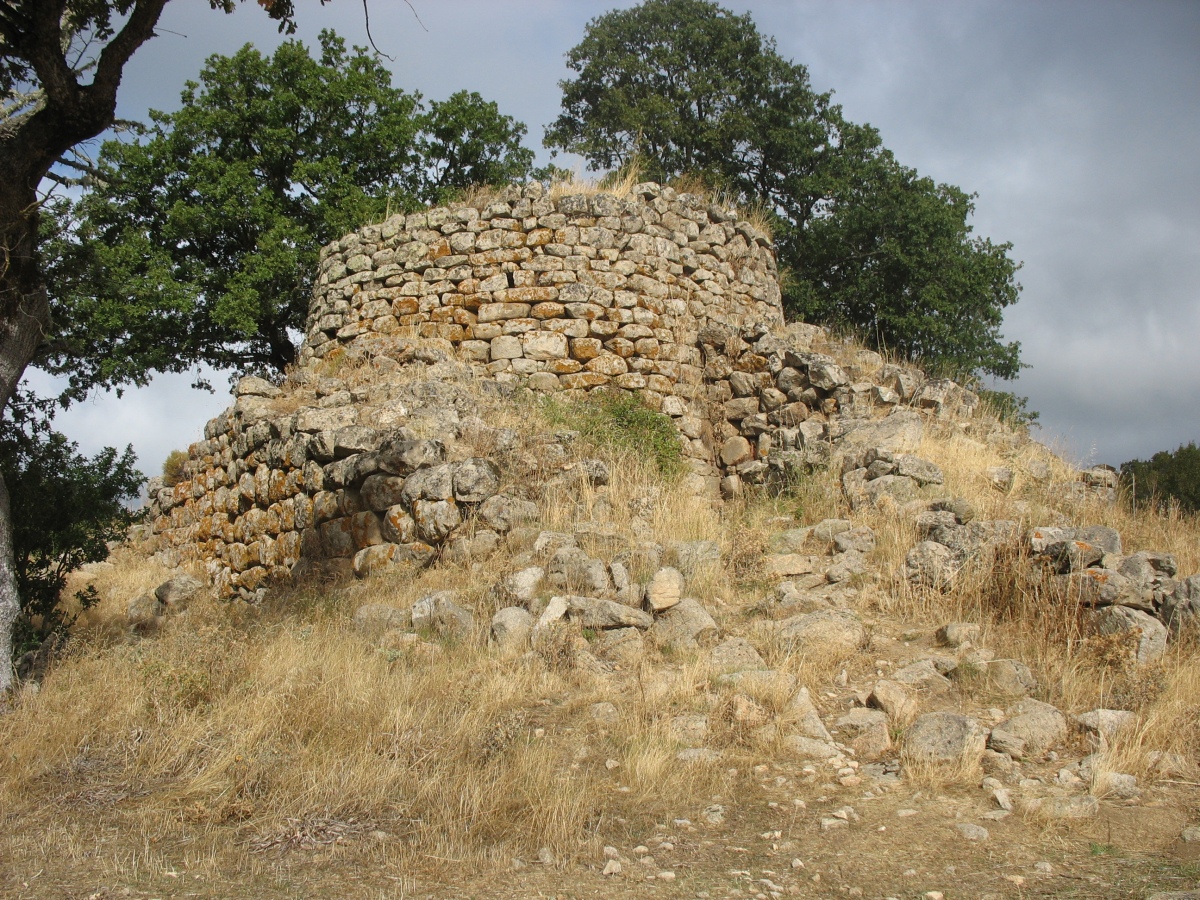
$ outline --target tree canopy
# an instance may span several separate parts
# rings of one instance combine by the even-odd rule
[[[1122,477],[1130,489],[1136,502],[1146,502],[1162,505],[1177,503],[1182,511],[1193,513],[1200,512],[1200,449],[1195,442],[1189,442],[1172,452],[1162,451],[1155,453],[1148,461],[1134,460],[1123,463],[1120,468]]]
[[[739,203],[760,206],[774,219],[781,264],[790,272],[784,295],[788,313],[819,323],[853,328],[874,345],[954,372],[1014,377],[1019,369],[1019,346],[999,339],[1002,309],[1017,300],[1016,265],[1008,256],[1011,246],[974,237],[968,221],[975,199],[954,186],[938,184],[897,163],[875,129],[847,121],[829,93],[814,92],[806,68],[780,56],[773,40],[760,34],[749,15],[738,16],[708,0],[646,0],[640,6],[605,13],[588,24],[583,40],[567,54],[567,65],[577,76],[562,82],[562,113],[546,132],[545,145],[583,155],[595,170],[634,166],[657,180],[694,176]]]
[[[182,371],[199,362],[242,370],[280,371],[295,358],[294,336],[303,328],[320,246],[369,220],[446,199],[455,191],[476,183],[499,184],[528,177],[534,154],[520,143],[526,128],[475,93],[462,92],[425,106],[420,95],[392,87],[390,74],[375,57],[326,31],[316,58],[298,41],[286,41],[269,57],[248,45],[230,57],[211,56],[196,82],[188,82],[177,112],[151,112],[151,127],[141,140],[106,142],[82,199],[60,208],[56,231],[44,248],[56,324],[38,365],[70,378],[72,392],[145,379],[152,371]]]

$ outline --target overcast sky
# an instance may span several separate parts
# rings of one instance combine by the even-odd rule
[[[849,120],[873,124],[902,163],[978,195],[973,223],[978,234],[1014,244],[1012,257],[1023,262],[1021,300],[1005,315],[1005,337],[1020,342],[1028,370],[1011,386],[1042,414],[1039,437],[1078,461],[1118,463],[1200,439],[1200,3],[1192,1],[1106,3],[1095,0],[1017,2],[726,0],[724,7],[750,13],[762,33],[775,37],[780,54],[807,66],[814,88],[833,91]],[[420,22],[402,0],[370,0],[371,28],[399,87],[439,100],[460,89],[475,90],[529,127],[528,144],[546,161],[541,134],[558,113],[565,53],[582,38],[585,23],[608,9],[635,5],[619,0],[411,0]],[[148,108],[175,110],[184,80],[195,79],[207,55],[232,53],[248,40],[268,52],[283,38],[252,1],[228,17],[199,0],[173,0],[156,37],[142,48],[126,70],[118,115],[142,120]],[[229,397],[189,390],[190,377],[173,375],[119,399],[103,394],[60,415],[57,425],[87,451],[132,443],[146,474],[156,474],[168,452],[200,438],[204,422],[227,406]],[[313,45],[320,28],[333,27],[351,43],[366,44],[362,5],[355,0],[297,0],[300,38]]]

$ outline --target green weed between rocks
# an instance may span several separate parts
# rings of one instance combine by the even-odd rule
[[[549,396],[539,401],[542,414],[552,426],[571,428],[598,445],[630,451],[653,460],[660,474],[670,477],[681,473],[683,469],[682,450],[677,430],[668,416],[650,409],[637,394],[596,391],[583,400],[563,401]]]

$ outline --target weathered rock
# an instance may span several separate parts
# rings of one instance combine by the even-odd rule
[[[491,623],[491,636],[494,643],[500,650],[510,652],[524,648],[528,642],[534,623],[532,615],[521,607],[509,607],[499,610],[493,617]]]
[[[976,719],[952,712],[932,712],[918,717],[908,729],[904,737],[904,752],[909,759],[940,764],[961,764],[972,765],[979,761],[984,751],[988,732]]]
[[[698,601],[692,598],[684,598],[680,603],[667,610],[656,618],[648,633],[660,645],[679,650],[708,645],[714,643],[719,633],[714,620]]]
[[[1096,633],[1109,635],[1124,634],[1135,636],[1136,642],[1135,656],[1138,664],[1146,664],[1161,658],[1165,652],[1168,638],[1168,632],[1165,626],[1157,619],[1142,611],[1122,606],[1110,606],[1094,612],[1089,625]]]
[[[723,673],[767,669],[765,661],[749,641],[740,637],[729,637],[713,647],[710,656],[710,663],[713,671]]]
[[[410,610],[393,607],[386,604],[373,603],[360,606],[353,616],[353,623],[356,629],[367,636],[375,636],[394,629],[408,629],[412,627],[412,618]]]
[[[777,640],[784,644],[807,650],[826,650],[836,653],[853,652],[861,647],[866,637],[866,630],[857,616],[848,610],[820,610],[781,621],[777,634]]]
[[[187,608],[188,604],[198,596],[205,589],[205,585],[199,580],[185,574],[173,577],[156,588],[154,594],[155,598],[169,611],[178,611]]]
[[[891,748],[891,741],[887,714],[880,710],[859,707],[851,710],[835,721],[835,730],[844,735],[843,742],[849,744],[859,759],[876,759]]]
[[[657,571],[645,589],[645,601],[650,610],[656,614],[664,611],[678,604],[681,600],[684,587],[684,579],[682,573],[672,567],[663,567]]]
[[[1007,752],[1015,758],[1041,753],[1065,739],[1067,732],[1067,722],[1065,716],[1054,706],[1032,699],[1025,699],[1006,711],[1010,717],[993,728],[989,746],[1001,752]]]
[[[587,628],[595,628],[599,629],[625,627],[649,628],[655,622],[651,615],[643,611],[607,599],[573,595],[565,596],[567,607],[567,617]]]

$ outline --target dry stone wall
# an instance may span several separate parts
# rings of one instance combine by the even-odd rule
[[[798,470],[825,463],[838,448],[916,449],[926,416],[970,417],[978,399],[951,381],[929,381],[866,350],[835,360],[823,329],[783,321],[774,253],[767,237],[717,204],[653,184],[638,185],[627,199],[601,193],[552,197],[537,183],[510,189],[487,204],[430,210],[366,227],[324,248],[298,368],[280,388],[255,377],[240,381],[233,406],[206,426],[204,439],[191,447],[181,482],[151,494],[151,545],[174,562],[202,561],[223,594],[253,595],[271,578],[286,576],[302,559],[354,559],[356,570],[400,562],[420,566],[476,530],[501,535],[521,504],[498,493],[503,466],[459,440],[467,419],[486,432],[461,385],[485,383],[502,392],[516,386],[579,397],[593,390],[630,390],[675,421],[693,490],[734,496],[746,485],[787,479]],[[356,382],[337,376],[343,367],[361,373]]]

